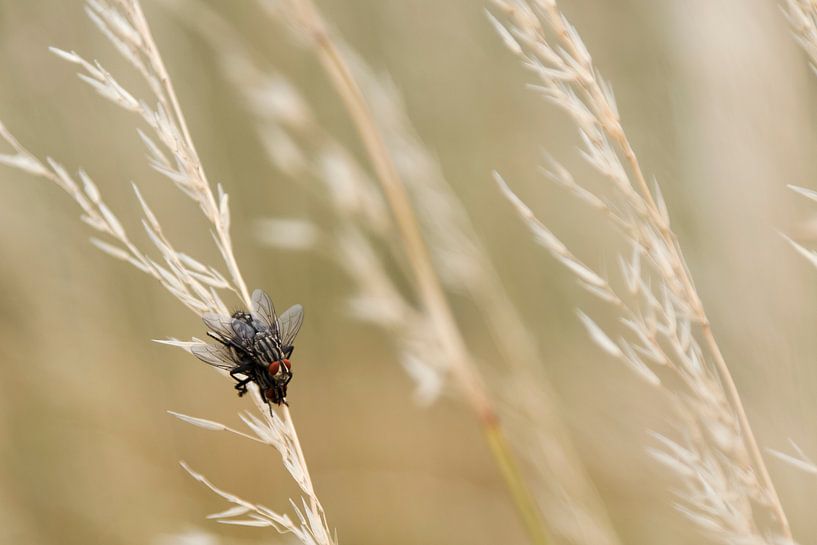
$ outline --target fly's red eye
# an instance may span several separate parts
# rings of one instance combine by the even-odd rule
[[[288,370],[291,369],[291,363],[289,359],[283,359],[282,361]]]
[[[269,364],[268,368],[268,372],[270,376],[274,377],[278,372],[280,368],[280,364],[278,361],[274,361]]]

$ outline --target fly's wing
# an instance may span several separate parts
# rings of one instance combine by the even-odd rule
[[[232,324],[233,320],[230,316],[225,316],[213,313],[207,313],[203,315],[202,320],[209,330],[219,335],[226,340],[232,339],[235,333]]]
[[[255,289],[251,296],[253,308],[251,312],[254,320],[258,321],[264,326],[274,332],[278,332],[278,319],[275,312],[274,306],[269,296],[263,290]]]
[[[256,331],[248,324],[242,320],[213,313],[206,313],[202,319],[206,326],[213,332],[217,334],[226,342],[233,340],[236,336],[244,344],[251,341]]]
[[[303,322],[303,308],[300,304],[296,304],[285,311],[279,318],[280,328],[280,342],[283,347],[291,347],[296,336]]]
[[[232,329],[238,337],[240,339],[245,343],[251,343],[255,333],[255,329],[249,324],[243,320],[235,318],[231,319],[231,325]]]
[[[191,352],[200,360],[212,366],[229,371],[237,366],[232,354],[227,347],[220,345],[213,345],[203,343],[191,346]]]

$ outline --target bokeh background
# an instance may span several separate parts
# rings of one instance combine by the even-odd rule
[[[248,401],[237,398],[221,377],[187,355],[149,340],[203,334],[200,322],[147,276],[94,250],[73,202],[52,185],[3,167],[0,183],[0,544],[164,544],[180,533],[208,532],[214,544],[287,543],[269,530],[226,527],[202,518],[224,505],[178,468],[182,459],[230,492],[281,510],[293,492],[276,454],[237,438],[190,427],[167,415],[167,409],[234,424]],[[785,188],[788,183],[817,187],[817,84],[773,0],[564,0],[562,8],[578,28],[603,73],[613,84],[624,122],[645,169],[660,181],[693,274],[762,445],[786,450],[789,437],[817,456],[817,334],[817,273],[780,238],[783,231],[805,242],[815,237],[808,221],[815,211]],[[545,150],[581,173],[574,129],[565,116],[524,88],[529,78],[496,37],[479,2],[471,0],[322,0],[319,4],[338,31],[377,71],[389,74],[404,97],[411,120],[462,200],[506,287],[537,341],[562,414],[623,542],[678,544],[702,540],[673,508],[672,482],[645,452],[649,429],[666,429],[666,400],[588,343],[572,309],[595,306],[551,258],[534,244],[490,178],[497,168],[547,223],[592,263],[616,266],[594,214],[536,174]],[[237,256],[250,285],[267,289],[281,308],[300,301],[308,317],[297,344],[297,375],[289,390],[292,409],[319,494],[342,543],[522,544],[527,541],[471,414],[451,398],[419,408],[386,334],[349,318],[344,307],[352,283],[334,263],[311,253],[285,253],[259,244],[254,222],[269,216],[312,217],[322,213],[313,193],[276,172],[267,160],[241,99],[215,64],[210,48],[179,14],[157,1],[145,0],[145,7],[211,180],[221,181],[231,196]],[[46,49],[51,44],[98,59],[125,83],[136,80],[83,14],[81,1],[0,0],[0,118],[30,150],[91,173],[130,232],[139,232],[138,209],[128,182],[137,181],[179,248],[215,262],[215,252],[196,207],[146,166],[132,117],[99,98]],[[259,15],[254,2],[209,2],[318,105],[323,125],[359,153],[355,133],[315,59]],[[797,535],[805,543],[817,536],[813,511],[817,482],[774,460],[768,462]],[[481,347],[487,333],[463,297],[452,299],[470,343]]]

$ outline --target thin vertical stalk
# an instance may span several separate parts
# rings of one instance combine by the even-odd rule
[[[792,536],[789,524],[776,490],[762,456],[735,383],[712,331],[711,325],[686,263],[676,236],[648,184],[634,150],[622,125],[611,94],[605,89],[590,55],[563,15],[556,0],[538,0],[522,10],[517,5],[499,0],[494,0],[498,7],[511,16],[518,15],[522,19],[535,13],[539,13],[573,64],[564,68],[573,74],[572,84],[579,93],[587,97],[587,101],[582,103],[591,113],[599,127],[616,147],[615,153],[623,157],[625,166],[635,183],[633,192],[644,207],[633,211],[655,228],[667,250],[672,272],[672,279],[678,286],[672,288],[689,306],[696,322],[700,325],[703,341],[713,360],[715,371],[723,386],[726,399],[737,417],[741,432],[741,438],[753,466],[759,477],[759,483],[769,497],[772,512],[778,523],[782,536],[790,540]],[[537,23],[532,25],[537,36],[546,45],[545,30]]]
[[[755,466],[759,473],[764,486],[772,497],[773,503],[772,507],[780,525],[783,536],[790,540],[793,538],[790,526],[782,504],[761,453],[742,403],[735,383],[729,371],[725,360],[718,346],[707,318],[704,314],[704,322],[702,328],[702,335],[713,357],[720,376],[724,383],[731,402],[737,413],[744,437],[744,441],[749,451]]]
[[[301,466],[305,469],[304,474],[304,478],[307,488],[307,494],[313,513],[320,513],[322,520],[325,516],[324,510],[315,493],[314,488],[303,451],[300,442],[296,428],[287,404],[280,405],[280,411],[288,432],[293,441],[293,444]],[[269,408],[271,414],[275,414],[274,413],[271,405]]]
[[[544,544],[551,542],[546,533],[546,529],[539,516],[538,511],[524,482],[521,473],[510,448],[497,420],[483,423],[482,431],[506,483],[515,504],[533,542]]]
[[[455,380],[482,427],[492,453],[532,542],[541,545],[549,543],[545,524],[529,490],[521,475],[498,420],[497,413],[483,380],[469,355],[464,341],[456,324],[442,288],[432,266],[430,257],[411,206],[409,197],[365,98],[347,63],[338,48],[332,41],[317,9],[310,0],[298,0],[295,4],[299,11],[298,15],[315,43],[320,61],[352,118],[394,216],[418,292],[434,324]]]
[[[771,496],[774,510],[784,536],[788,539],[792,538],[790,526],[773,482],[764,461],[736,385],[723,355],[714,336],[708,316],[688,270],[684,265],[685,259],[679,247],[676,235],[663,217],[647,184],[637,157],[634,152],[626,135],[617,120],[612,127],[605,126],[623,153],[630,171],[634,174],[638,190],[644,198],[649,215],[658,227],[661,234],[673,254],[673,270],[680,280],[687,298],[701,325],[703,338],[713,358],[718,374],[723,382],[728,399],[736,412],[741,426],[743,440],[763,485]],[[601,119],[618,119],[614,117],[600,116]],[[604,98],[602,104],[608,104]]]

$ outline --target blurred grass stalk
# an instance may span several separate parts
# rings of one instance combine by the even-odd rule
[[[447,305],[434,272],[450,291],[470,294],[486,319],[490,334],[506,363],[500,379],[490,383],[499,390],[503,427],[499,427],[493,403],[455,324],[449,321],[460,343],[456,357],[468,357],[471,367],[464,370],[479,387],[471,405],[483,424],[484,435],[517,504],[522,506],[529,528],[535,523],[530,497],[533,490],[552,536],[565,542],[604,545],[619,543],[598,493],[590,480],[558,414],[556,396],[543,372],[536,344],[505,291],[462,206],[450,188],[437,163],[415,135],[398,93],[388,80],[376,74],[354,50],[333,35],[334,52],[327,52],[328,71],[336,74],[362,124],[381,170],[396,183],[402,203],[408,189],[418,210],[431,255],[421,246],[426,264],[437,269],[428,272],[436,300]],[[376,247],[382,244],[393,250],[395,259],[408,279],[416,277],[412,262],[398,249],[406,243],[396,235],[378,188],[348,150],[319,123],[305,98],[287,77],[272,67],[216,12],[203,3],[190,0],[164,0],[165,5],[179,11],[181,20],[192,24],[210,42],[226,76],[243,98],[272,164],[298,184],[316,177],[324,186],[317,196],[327,203],[339,224],[328,233],[308,219],[273,218],[259,222],[258,237],[278,250],[315,250],[331,259],[359,289],[349,301],[352,315],[387,331],[398,349],[403,365],[417,385],[417,400],[427,404],[438,396],[452,363],[444,336],[427,304],[415,309],[415,302],[404,296]],[[275,23],[282,23],[298,44],[314,48],[316,35],[297,15],[305,8],[290,2],[260,2]],[[504,436],[509,431],[518,456],[523,456],[528,483],[522,477]]]
[[[354,122],[395,219],[409,264],[413,270],[415,283],[424,305],[430,314],[458,386],[476,415],[526,528],[533,542],[542,545],[549,543],[548,531],[505,438],[493,403],[477,367],[471,360],[434,269],[414,214],[410,199],[364,96],[347,63],[330,36],[321,15],[311,0],[296,0],[292,4],[298,18],[310,37],[323,66]]]
[[[807,56],[813,73],[817,73],[817,2],[810,0],[786,0],[781,7],[789,24],[791,32],[798,44]],[[794,454],[790,454],[774,449],[769,449],[770,454],[797,469],[812,476],[817,476],[817,465],[797,444],[793,439],[789,441]],[[784,234],[784,239],[803,257],[814,267],[817,268],[817,252]],[[790,189],[809,200],[817,203],[817,191],[807,188],[793,185],[789,185]],[[806,229],[804,234],[813,236],[813,229]]]

